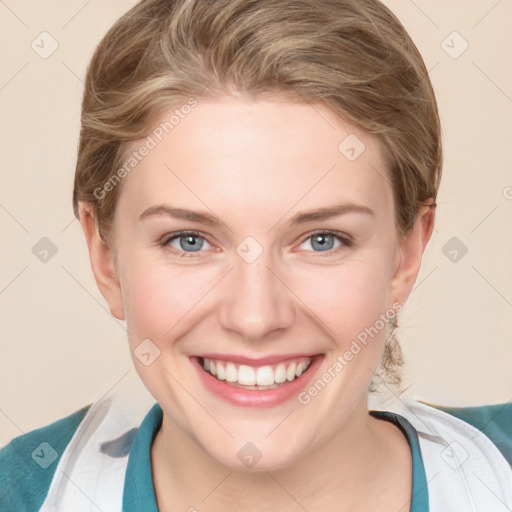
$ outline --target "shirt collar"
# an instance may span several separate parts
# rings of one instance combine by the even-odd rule
[[[153,484],[151,461],[151,445],[161,425],[163,415],[162,410],[158,403],[155,403],[143,420],[134,439],[130,451],[126,471],[123,495],[123,512],[138,512],[142,510],[146,512],[158,512]]]
[[[148,512],[158,512],[153,483],[151,463],[151,445],[162,423],[163,413],[159,404],[155,403],[143,420],[136,434],[131,447],[127,466],[123,496],[123,512],[137,512],[141,510]],[[428,510],[428,492],[426,476],[417,433],[413,426],[405,417],[392,412],[371,410],[370,414],[377,418],[392,422],[398,426],[405,433],[411,448],[413,471],[412,497],[411,501],[410,512],[422,512]]]
[[[412,459],[412,494],[410,508],[410,512],[421,512],[429,510],[428,488],[424,465],[421,453],[418,436],[417,432],[411,423],[404,417],[396,413],[385,411],[370,410],[369,413],[376,418],[392,422],[400,428],[405,434],[411,449]]]

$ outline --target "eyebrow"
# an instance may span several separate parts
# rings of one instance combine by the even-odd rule
[[[357,213],[375,216],[375,212],[369,207],[353,203],[344,203],[309,211],[301,212],[296,214],[286,223],[291,226],[316,221],[325,220],[345,214],[352,213]],[[145,210],[139,217],[140,220],[155,216],[169,216],[175,218],[196,222],[211,226],[218,226],[223,223],[213,214],[180,208],[175,208],[165,204],[157,204]]]

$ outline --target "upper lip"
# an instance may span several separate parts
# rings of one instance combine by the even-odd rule
[[[231,362],[256,367],[275,364],[301,358],[313,358],[320,354],[307,354],[303,353],[287,354],[275,354],[260,358],[253,358],[241,355],[227,354],[210,353],[204,354],[195,357],[206,358],[212,360],[217,360]]]

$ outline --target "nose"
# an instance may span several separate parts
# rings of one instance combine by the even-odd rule
[[[283,279],[273,267],[271,259],[266,257],[265,250],[256,261],[249,263],[236,254],[234,260],[234,267],[223,284],[224,288],[219,314],[219,319],[222,327],[246,341],[259,342],[267,340],[285,332],[293,324],[295,313],[292,291],[287,286]]]

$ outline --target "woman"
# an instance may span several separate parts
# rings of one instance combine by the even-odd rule
[[[368,399],[380,381],[391,388],[399,383],[400,349],[393,335],[398,316],[414,285],[433,226],[442,165],[441,132],[435,97],[422,58],[399,21],[377,0],[298,0],[294,2],[243,0],[143,0],[118,21],[100,43],[87,72],[73,204],[84,231],[96,282],[116,319],[125,320],[135,369],[154,400],[127,396],[103,399],[50,426],[13,440],[1,453],[5,508],[40,510],[295,510],[378,511],[505,510],[512,505],[510,405],[446,411],[410,399],[369,411]],[[40,474],[41,463],[55,452],[52,463]]]

